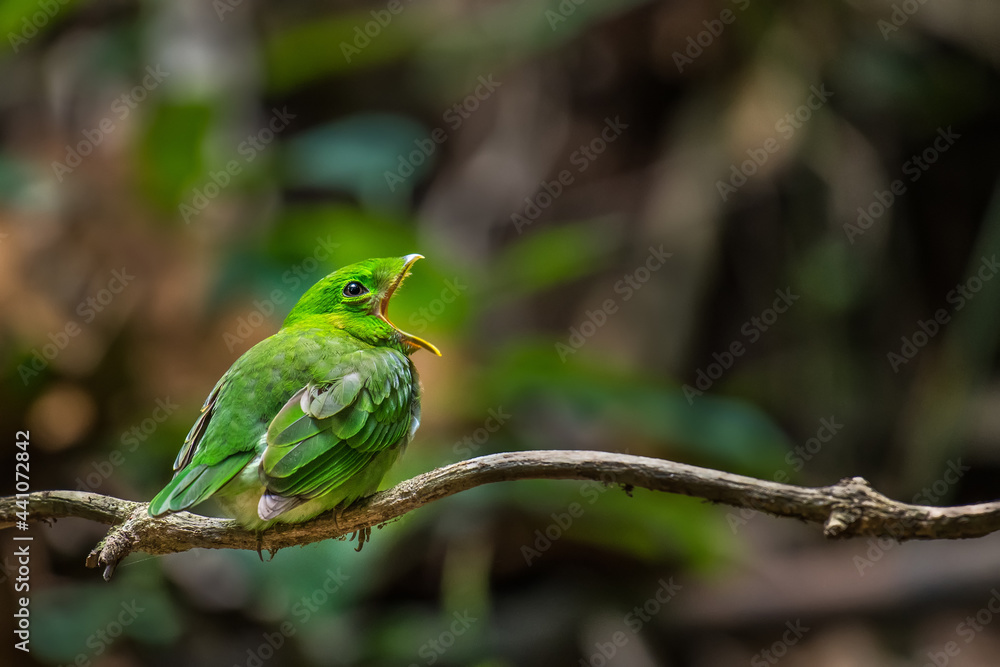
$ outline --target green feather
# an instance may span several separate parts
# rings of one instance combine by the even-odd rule
[[[231,480],[253,457],[248,454],[232,456],[213,466],[197,465],[189,466],[180,471],[163,490],[158,493],[150,503],[149,512],[151,516],[159,516],[171,511],[180,511],[203,501]]]

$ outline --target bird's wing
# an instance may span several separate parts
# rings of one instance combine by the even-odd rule
[[[220,391],[227,378],[224,374],[205,401],[201,409],[201,414],[186,436],[185,440],[175,459],[173,466],[175,473],[190,463],[199,444],[215,411],[215,407]]]
[[[196,455],[206,449],[202,444],[209,425],[216,414],[220,395],[229,388],[232,372],[228,372],[219,381],[203,405],[201,414],[189,432],[173,464],[175,473],[173,478],[152,500],[148,510],[151,517],[186,509],[205,500],[232,479],[253,457],[253,450],[234,450],[228,455],[215,460],[199,461]]]
[[[414,397],[415,388],[409,359],[391,348],[374,348],[356,351],[345,355],[323,379],[309,383],[294,394],[270,423],[267,432],[267,445],[260,464],[260,477],[267,489],[259,504],[258,513],[261,519],[268,520],[307,500],[330,492],[360,472],[380,452],[407,442],[412,435],[418,417]]]

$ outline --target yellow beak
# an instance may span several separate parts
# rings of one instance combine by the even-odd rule
[[[401,338],[405,343],[413,348],[423,348],[438,356],[442,356],[441,352],[431,343],[414,335],[404,332],[391,322],[387,315],[387,311],[390,299],[399,286],[407,276],[412,265],[424,256],[417,254],[403,256],[404,266],[382,298],[377,315],[399,333]]]

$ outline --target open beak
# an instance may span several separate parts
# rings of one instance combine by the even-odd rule
[[[424,257],[418,254],[411,254],[403,257],[404,265],[402,269],[388,289],[380,302],[377,316],[387,323],[397,331],[404,342],[413,348],[422,348],[429,351],[438,356],[442,356],[440,351],[432,344],[418,337],[401,330],[388,319],[387,312],[389,302],[393,294],[409,273],[410,267],[418,260]]]

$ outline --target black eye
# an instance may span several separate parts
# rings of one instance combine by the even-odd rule
[[[367,293],[369,290],[360,283],[355,281],[351,281],[345,285],[343,292],[344,296],[351,297],[356,297]]]

